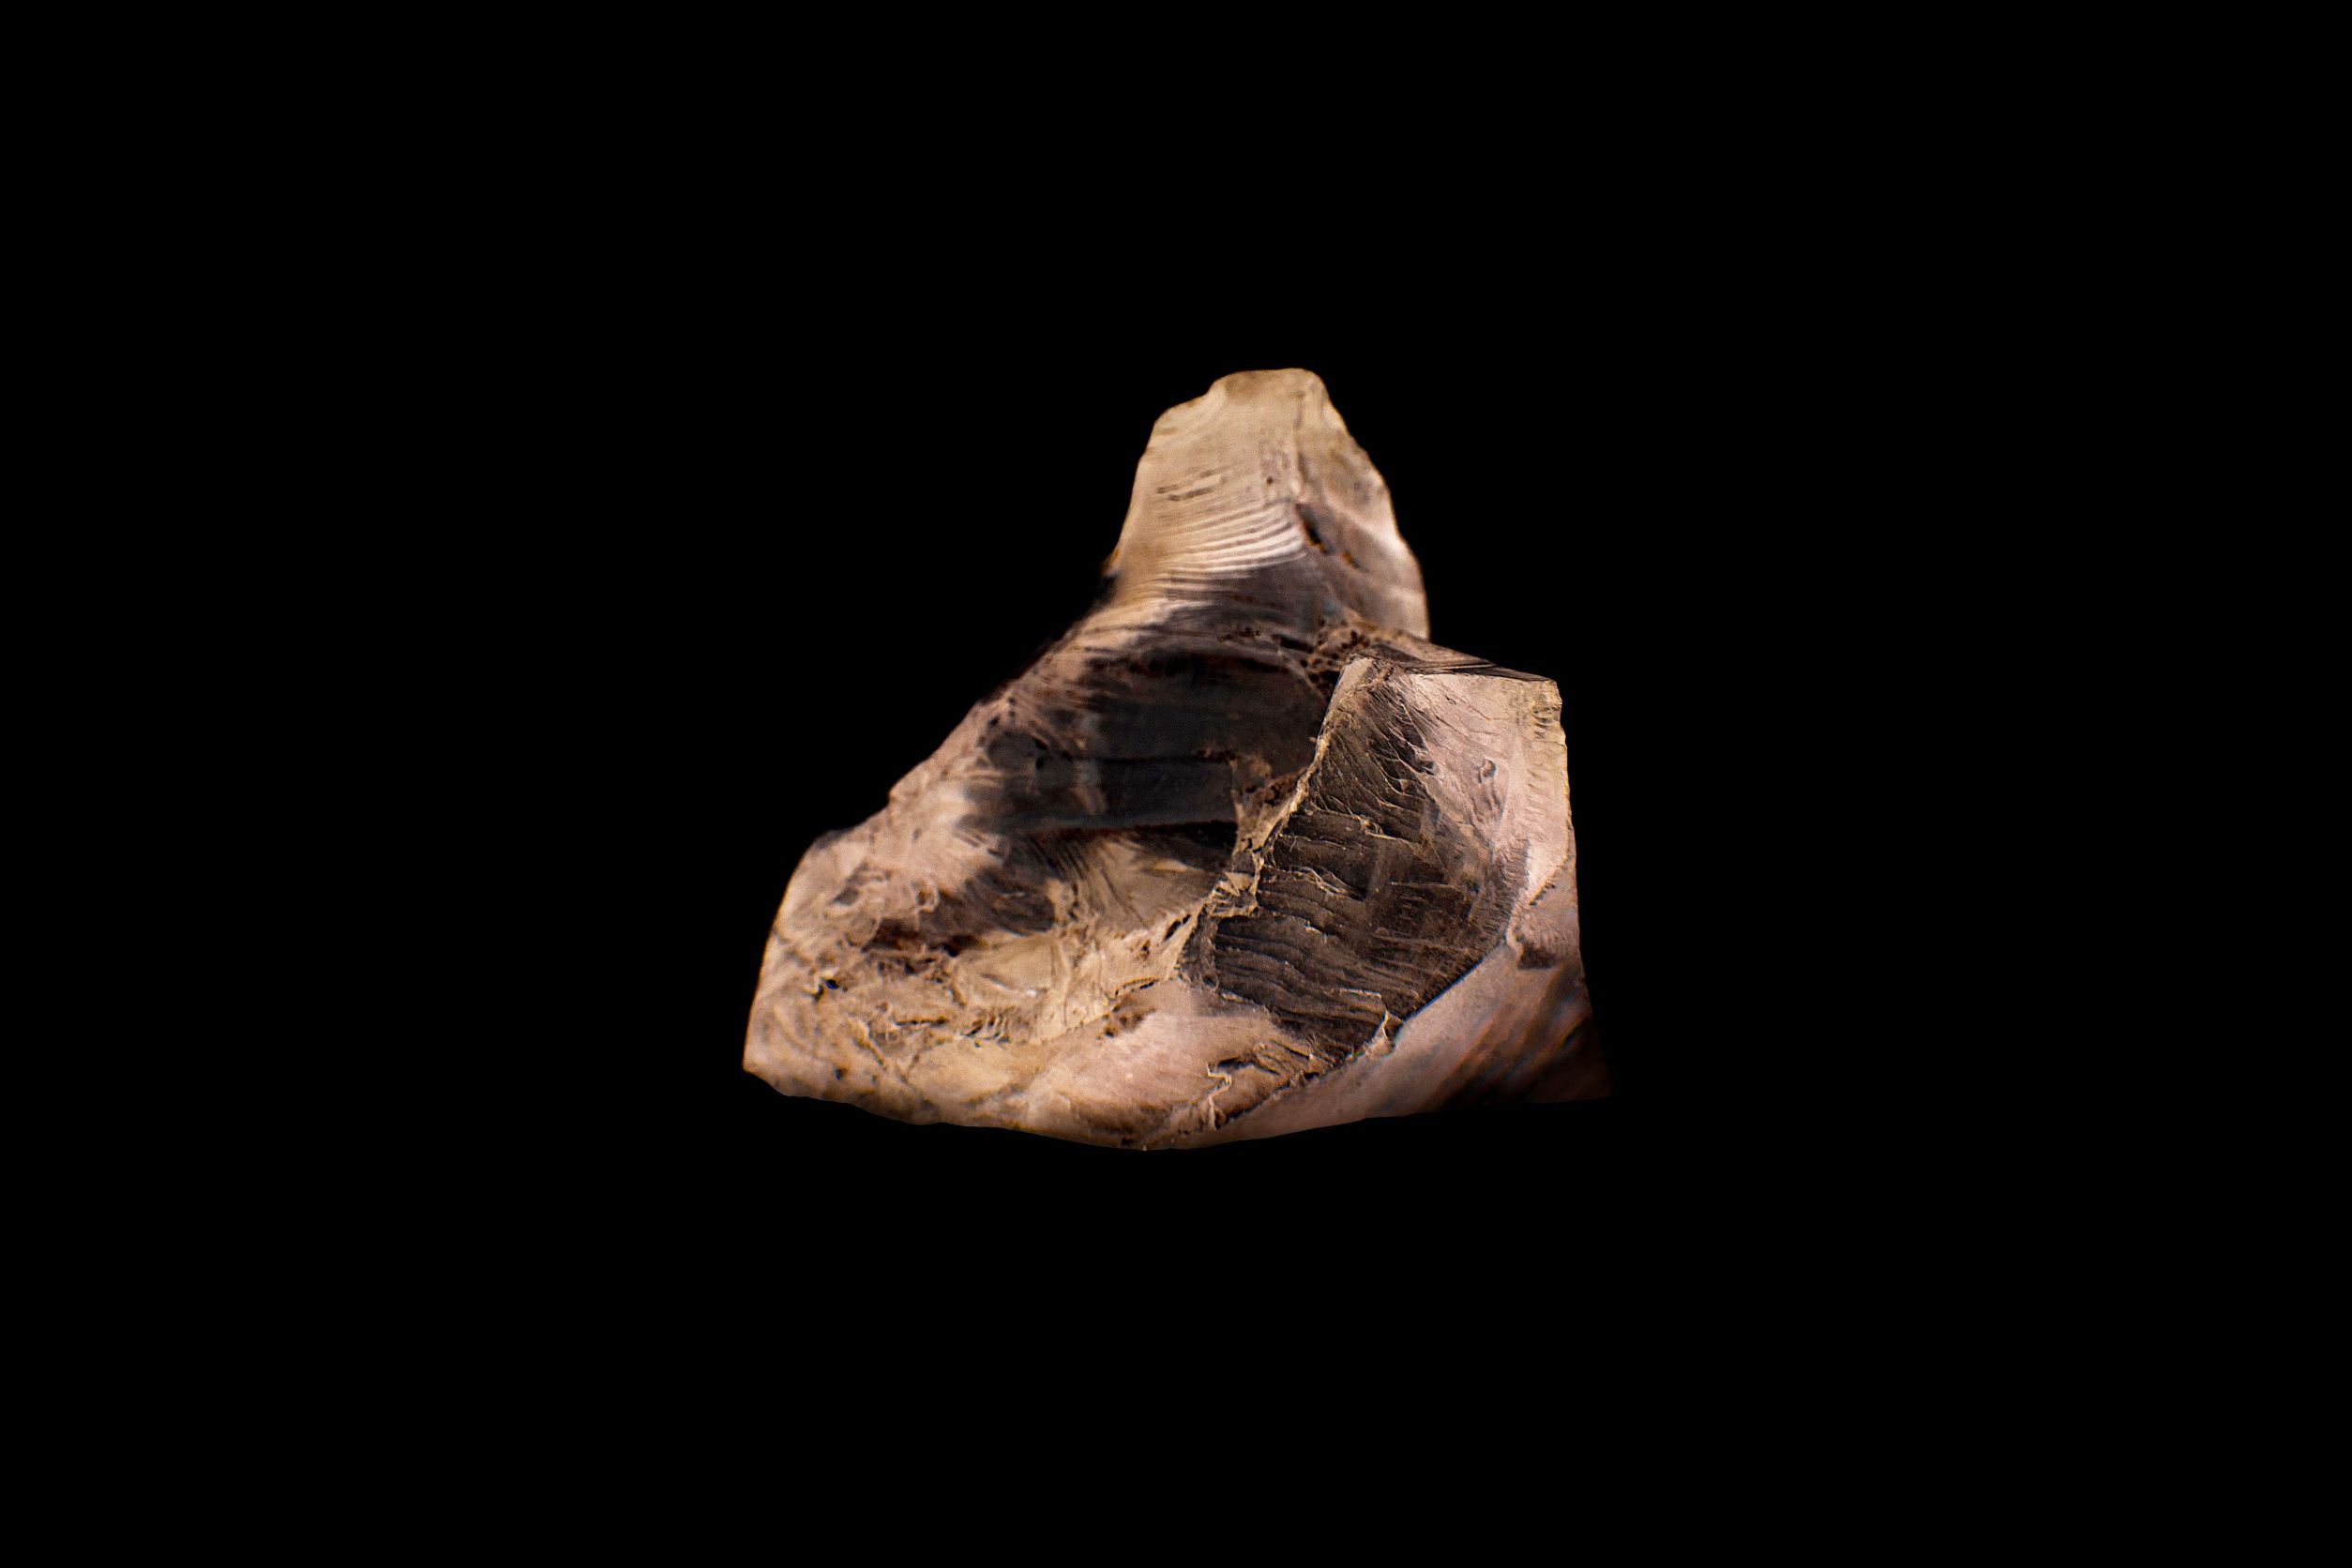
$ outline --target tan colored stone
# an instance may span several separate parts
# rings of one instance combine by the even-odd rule
[[[901,1120],[993,1125],[1137,1148],[1200,1144],[1501,1097],[1570,1098],[1606,1092],[1582,981],[1564,738],[1554,684],[1430,645],[1419,567],[1397,532],[1383,483],[1307,371],[1231,375],[1155,423],[1099,604],[1011,684],[981,702],[866,824],[819,839],[796,869],[767,948],[745,1063],[783,1092],[850,1102]]]

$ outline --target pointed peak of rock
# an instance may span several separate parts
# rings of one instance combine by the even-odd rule
[[[1161,414],[1139,464],[1119,544],[1106,569],[1117,579],[1117,598],[1129,604],[1232,599],[1247,579],[1248,596],[1310,622],[1341,606],[1381,626],[1425,637],[1428,626],[1420,568],[1397,530],[1384,479],[1349,432],[1319,377],[1303,369],[1238,372],[1218,379],[1203,396]]]

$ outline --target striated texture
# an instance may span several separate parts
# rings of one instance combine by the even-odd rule
[[[1419,567],[1397,532],[1384,484],[1307,371],[1230,375],[1155,422],[1100,603],[1010,685],[981,702],[866,824],[818,839],[796,869],[767,948],[745,1063],[785,1093],[847,1101],[896,1118],[1014,1127],[1097,1143],[1147,1147],[1197,1144],[1503,1097],[1569,1099],[1606,1093],[1580,964],[1564,742],[1554,684],[1431,645]]]

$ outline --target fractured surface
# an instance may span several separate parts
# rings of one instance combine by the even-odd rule
[[[1575,1098],[1606,1092],[1579,957],[1565,749],[1554,684],[1431,645],[1419,568],[1396,531],[1384,486],[1310,373],[1291,370],[1230,375],[1155,424],[1100,603],[1011,684],[980,703],[866,824],[818,839],[797,867],[768,944],[745,1062],[782,1092],[846,1101],[900,1119],[1018,1127],[1086,1141],[1148,1147],[1216,1141],[1496,1097]]]

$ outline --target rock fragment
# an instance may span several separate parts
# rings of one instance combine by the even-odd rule
[[[797,867],[771,935],[746,1042],[746,1066],[786,1093],[846,1101],[900,1120],[1002,1126],[1124,1147],[1193,1145],[1498,1098],[1577,1098],[1606,1092],[1579,956],[1564,741],[1554,684],[1431,645],[1419,567],[1397,532],[1384,484],[1307,371],[1230,375],[1155,423],[1099,604],[1011,684],[984,701],[864,825],[818,839]]]

